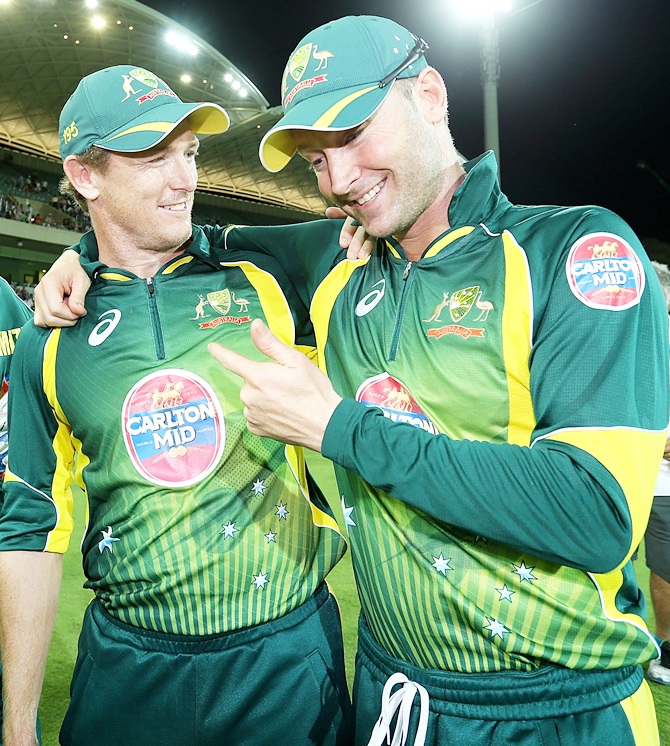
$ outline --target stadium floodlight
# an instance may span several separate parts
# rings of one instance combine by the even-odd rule
[[[165,41],[174,49],[179,52],[195,56],[198,54],[198,48],[192,40],[185,35],[170,29],[165,35]]]
[[[84,4],[87,9],[91,9],[92,10],[97,8],[98,6],[98,1],[96,0],[85,0]]]
[[[461,15],[480,19],[498,12],[509,12],[512,8],[512,0],[452,0],[452,4]]]
[[[499,133],[498,102],[497,92],[500,72],[498,31],[495,22],[496,14],[502,12],[510,12],[512,8],[512,0],[452,0],[452,4],[463,15],[479,19],[482,25],[480,43],[481,76],[483,91],[484,117],[484,144],[486,150],[494,150],[498,163],[498,175],[500,180],[500,171],[501,167]]]
[[[96,15],[91,18],[91,22],[92,26],[96,29],[101,29],[106,26],[106,22],[104,18]]]
[[[192,79],[190,75],[185,73],[180,76],[180,81],[186,84],[191,83]]]

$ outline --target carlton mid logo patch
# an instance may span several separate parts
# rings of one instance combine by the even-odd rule
[[[172,487],[184,487],[197,483],[211,473],[220,460],[225,444],[225,422],[220,406],[211,388],[203,379],[190,372],[177,369],[169,369],[150,374],[135,384],[126,397],[122,414],[122,424],[125,444],[133,465],[144,478],[158,485]]]
[[[406,386],[386,372],[377,376],[367,379],[359,388],[356,394],[356,400],[368,406],[380,408],[386,417],[397,422],[405,422],[436,435],[438,431],[410,393]]]
[[[618,235],[606,233],[594,233],[581,238],[572,246],[567,260],[566,271],[568,282],[572,292],[581,302],[592,308],[619,311],[627,309],[639,303],[645,284],[645,276],[640,260],[631,246]]]

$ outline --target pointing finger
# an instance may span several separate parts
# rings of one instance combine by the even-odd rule
[[[215,342],[213,342],[207,345],[209,353],[225,368],[234,374],[246,379],[251,372],[251,368],[255,363],[251,360],[240,354]]]

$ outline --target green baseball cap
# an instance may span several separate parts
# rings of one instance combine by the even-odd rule
[[[428,45],[405,28],[389,19],[373,16],[347,16],[324,25],[307,34],[299,43],[288,60],[282,79],[282,103],[284,115],[266,134],[260,144],[259,153],[262,164],[269,172],[277,172],[286,166],[297,150],[290,130],[346,130],[357,126],[372,116],[388,95],[396,78],[414,77],[428,65],[424,57]]]
[[[92,145],[116,152],[141,152],[158,144],[188,117],[193,133],[205,135],[221,133],[228,129],[229,117],[223,108],[213,103],[183,103],[164,81],[145,69],[128,65],[119,65],[100,70],[83,78],[62,109],[59,120],[60,153],[63,160],[72,155],[79,155]]]

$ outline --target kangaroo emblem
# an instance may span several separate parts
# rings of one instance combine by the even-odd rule
[[[439,321],[439,318],[442,311],[446,306],[448,304],[449,294],[443,292],[443,299],[435,308],[432,315],[429,319],[423,321],[427,323],[434,321]]]
[[[205,305],[209,305],[209,301],[200,294],[198,296],[200,300],[199,301],[195,308],[196,313],[196,317],[192,317],[192,320],[196,320],[200,318],[204,318],[205,316],[204,309]]]
[[[131,95],[135,95],[139,93],[139,91],[135,91],[133,87],[132,80],[131,76],[124,74],[122,76],[124,81],[123,86],[123,90],[126,94],[125,98],[122,99],[122,102],[127,100]]]

